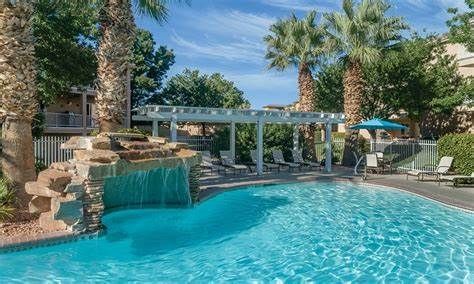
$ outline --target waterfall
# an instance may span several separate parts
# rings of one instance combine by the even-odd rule
[[[192,204],[189,188],[188,176],[190,172],[185,162],[184,165],[173,168],[157,168],[145,171],[138,171],[127,175],[107,178],[104,185],[104,192],[103,201],[106,209],[121,207],[131,207],[158,206],[163,207],[184,206],[188,206]]]

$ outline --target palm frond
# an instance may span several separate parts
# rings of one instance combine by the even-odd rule
[[[267,50],[266,59],[270,60],[268,68],[274,68],[281,71],[291,65],[297,65],[304,63],[311,67],[318,64],[319,60],[327,50],[327,45],[325,44],[326,30],[322,23],[316,24],[317,12],[311,11],[302,19],[298,19],[294,13],[287,19],[280,19],[270,27],[271,34],[264,37],[264,40],[267,45]]]
[[[385,0],[363,0],[357,5],[351,0],[343,0],[343,13],[336,12],[329,14],[325,14],[325,18],[328,24],[329,44],[333,51],[346,53],[350,60],[355,60],[361,63],[372,62],[381,54],[381,50],[393,41],[399,39],[401,30],[406,29],[407,25],[404,22],[403,18],[397,17],[387,17],[386,13],[390,6]]]

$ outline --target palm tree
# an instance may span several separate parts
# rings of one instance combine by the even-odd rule
[[[297,105],[297,110],[306,112],[315,111],[315,96],[314,81],[311,70],[318,65],[326,50],[324,42],[326,32],[323,25],[315,23],[316,11],[312,11],[303,19],[299,20],[294,14],[288,19],[278,21],[270,27],[271,34],[264,37],[264,40],[267,44],[267,51],[266,58],[270,60],[269,68],[273,68],[282,71],[292,66],[296,66],[298,70],[299,101]],[[313,158],[315,157],[314,136],[314,129],[308,126],[303,126],[301,130],[303,134],[309,155]]]
[[[135,37],[135,24],[132,9],[132,0],[89,0],[103,6],[100,10],[100,23],[101,39],[98,51],[98,62],[97,107],[100,129],[101,132],[110,132],[118,130],[123,125],[128,89],[128,82],[127,78],[131,67],[129,63],[132,56],[132,50]],[[167,14],[167,5],[172,0],[137,0],[134,2],[136,8],[139,13],[147,15],[159,22],[165,21]]]
[[[26,182],[35,179],[34,157],[31,124],[38,107],[35,82],[36,72],[34,49],[34,42],[31,25],[31,17],[33,10],[31,0],[0,0],[0,121],[3,122],[2,129],[2,171],[4,176],[20,187]],[[21,190],[19,197],[26,197]],[[27,201],[21,198],[20,201]]]
[[[359,5],[355,5],[353,0],[343,0],[343,13],[336,12],[324,15],[329,24],[328,30],[329,36],[328,41],[334,50],[345,56],[346,68],[343,78],[344,88],[344,111],[346,118],[346,126],[345,145],[343,157],[343,165],[353,165],[354,159],[352,152],[356,150],[358,132],[350,130],[349,126],[359,123],[362,119],[361,110],[361,100],[364,90],[364,82],[362,68],[363,64],[370,64],[380,59],[382,49],[388,45],[391,41],[399,39],[401,30],[407,28],[401,17],[386,17],[386,13],[390,6],[383,0],[362,0]]]
[[[1,165],[4,176],[20,187],[26,182],[35,179],[34,157],[31,127],[31,123],[38,109],[38,101],[36,95],[36,71],[31,20],[35,1],[27,0],[0,0],[0,122],[2,122],[2,156]],[[99,70],[98,97],[98,110],[102,131],[113,131],[120,127],[123,120],[127,86],[126,81],[128,64],[133,43],[135,26],[132,11],[131,0],[91,0],[76,2],[80,10],[80,5],[95,5],[100,8],[101,31],[102,37],[98,53]],[[166,5],[172,0],[136,0],[135,4],[138,12],[147,15],[160,22],[166,20],[167,10]],[[25,192],[21,190],[17,193],[27,201]],[[52,4],[59,3],[66,0],[52,0]]]

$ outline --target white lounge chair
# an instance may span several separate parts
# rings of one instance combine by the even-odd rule
[[[308,166],[311,168],[317,168],[320,170],[322,169],[321,164],[317,162],[315,162],[305,161],[302,156],[302,151],[300,150],[291,150],[294,163],[296,163],[304,166]]]
[[[470,176],[466,175],[450,175],[444,176],[446,175],[441,175],[440,178],[441,181],[452,182],[454,187],[456,187],[461,184],[470,184],[468,185],[474,184],[474,172],[472,172]]]
[[[248,166],[239,164],[236,164],[234,159],[231,156],[231,155],[230,151],[220,151],[221,161],[221,162],[224,167],[232,169],[234,171],[234,175],[238,170],[241,174],[242,171],[246,171],[248,170]]]
[[[211,155],[209,151],[201,151],[202,160],[200,166],[204,169],[209,169],[212,175],[213,171],[216,171],[218,173],[222,170],[226,171],[225,170],[222,166],[214,164],[212,160],[212,159]]]
[[[380,164],[376,154],[366,154],[366,163],[363,177],[362,177],[364,180],[367,179],[367,174],[368,170],[372,170],[376,172],[377,173],[379,173],[383,171],[383,167]]]
[[[406,175],[406,179],[408,180],[408,176],[416,176],[418,181],[423,180],[425,175],[434,176],[439,185],[440,183],[440,177],[448,172],[451,167],[453,161],[453,157],[443,156],[435,170],[412,170],[408,171]]]
[[[274,163],[284,166],[288,166],[289,170],[297,168],[301,171],[301,165],[295,163],[287,162],[285,160],[283,156],[283,154],[281,150],[273,149],[272,152]]]
[[[271,163],[268,163],[264,162],[263,165],[266,169],[271,171],[274,169],[276,169],[279,173],[280,171],[280,165]],[[257,165],[257,151],[255,150],[251,150],[250,152],[252,161],[254,165]]]

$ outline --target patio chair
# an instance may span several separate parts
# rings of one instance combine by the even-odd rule
[[[216,170],[218,174],[223,168],[223,167],[219,165],[213,163],[213,160],[209,151],[201,151],[202,160],[200,166],[204,169],[209,169],[211,173],[212,174]]]
[[[268,170],[273,171],[271,170],[276,169],[279,173],[280,171],[280,165],[278,164],[268,163],[264,162],[262,166]],[[252,161],[254,165],[257,165],[257,151],[255,150],[251,150],[250,152]]]
[[[283,154],[281,150],[273,149],[272,152],[274,163],[278,164],[282,166],[287,166],[289,170],[298,168],[299,171],[301,171],[301,165],[299,164],[288,162],[284,160]]]
[[[474,184],[474,172],[472,172],[470,176],[466,175],[452,175],[444,176],[446,175],[441,175],[440,178],[441,181],[452,182],[454,187],[458,187],[457,186],[462,184],[465,185],[470,185]]]
[[[408,176],[415,176],[417,177],[417,181],[423,180],[425,175],[435,176],[437,183],[440,184],[440,179],[441,175],[446,174],[449,170],[451,167],[453,161],[453,157],[443,156],[440,160],[439,164],[437,165],[435,170],[412,170],[408,171],[406,175],[406,179],[408,180]],[[425,167],[430,166],[434,166],[432,165],[425,165]]]
[[[362,177],[364,180],[367,179],[367,174],[368,170],[371,170],[376,172],[377,173],[383,172],[383,168],[379,161],[376,154],[366,154],[366,163],[363,177]]]
[[[316,162],[305,161],[302,156],[302,151],[300,150],[292,150],[292,155],[294,163],[295,163],[299,164],[303,166],[307,166],[311,168],[318,168],[321,172],[322,168],[322,167],[320,163]]]
[[[224,167],[234,170],[233,171],[235,175],[238,170],[240,174],[242,171],[246,171],[248,170],[248,166],[240,164],[236,164],[234,159],[231,156],[231,155],[230,151],[220,151],[221,162]]]

